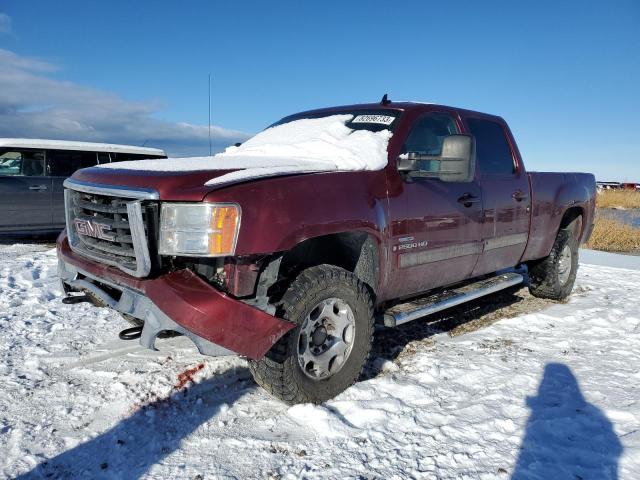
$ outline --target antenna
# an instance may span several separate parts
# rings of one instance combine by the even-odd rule
[[[209,74],[208,81],[208,128],[209,150],[209,156],[213,155],[212,154],[212,150],[211,129],[211,74]]]

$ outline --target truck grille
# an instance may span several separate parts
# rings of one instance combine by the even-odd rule
[[[65,185],[65,203],[68,237],[71,248],[80,254],[104,264],[115,266],[125,272],[137,277],[149,276],[154,263],[152,260],[157,251],[156,246],[158,215],[158,203],[142,199],[157,196],[150,192],[84,184],[74,180],[66,180]]]

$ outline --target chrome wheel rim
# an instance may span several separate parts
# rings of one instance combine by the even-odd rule
[[[320,380],[328,378],[337,373],[346,363],[352,349],[355,337],[355,320],[352,310],[348,304],[339,298],[329,298],[318,303],[309,313],[302,324],[298,338],[298,362],[305,375],[314,380]]]
[[[567,244],[563,249],[560,255],[558,263],[558,279],[561,285],[565,285],[568,280],[571,272],[572,262],[572,253],[570,248]]]

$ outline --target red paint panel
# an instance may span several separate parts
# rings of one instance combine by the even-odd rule
[[[112,267],[105,266],[85,259],[71,251],[64,231],[58,238],[58,256],[65,261],[99,278],[143,292],[168,316],[177,323],[200,336],[218,345],[253,359],[259,359],[287,332],[296,326],[292,323],[269,315],[264,312],[232,298],[220,292],[188,270],[179,270],[154,279],[136,279]]]
[[[166,314],[180,325],[202,337],[218,345],[256,360],[261,358],[284,334],[295,327],[293,323],[271,316],[255,308],[234,299],[218,291],[188,270],[179,270],[155,279],[145,282],[145,291],[148,297]]]
[[[112,186],[147,188],[156,189],[163,201],[192,201],[197,202],[202,201],[205,195],[211,191],[213,187],[204,185],[207,181],[235,170],[215,170],[212,160],[212,170],[177,172],[159,172],[100,168],[96,167],[83,169],[74,173],[73,178],[81,181]]]

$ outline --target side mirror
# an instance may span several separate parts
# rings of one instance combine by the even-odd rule
[[[405,173],[411,177],[426,177],[437,178],[447,182],[470,182],[474,179],[475,167],[475,140],[473,136],[457,134],[444,137],[441,155],[425,155],[418,153],[410,152],[405,156],[401,156],[398,160],[398,170]]]

